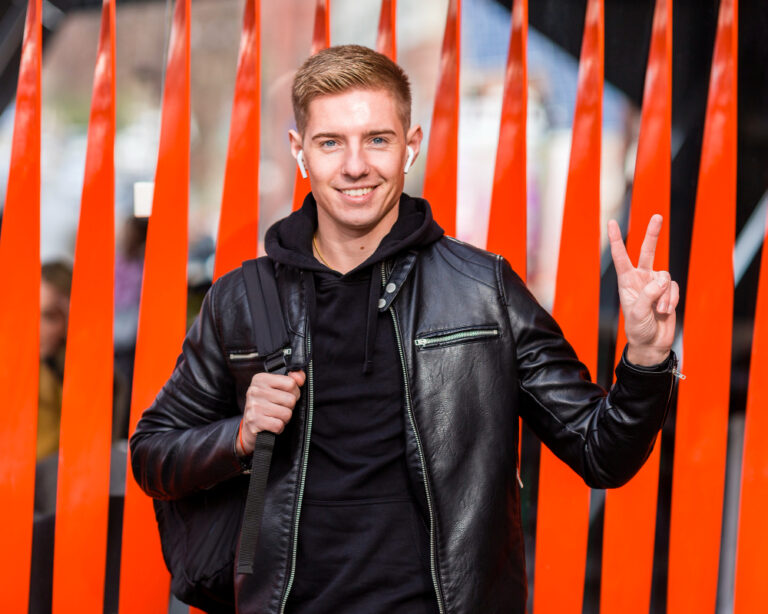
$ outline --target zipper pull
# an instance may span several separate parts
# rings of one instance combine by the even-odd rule
[[[516,471],[517,482],[518,482],[520,489],[523,489],[524,485],[520,475],[520,471],[519,466]]]
[[[670,357],[672,357],[671,372],[674,377],[680,380],[684,380],[687,379],[687,376],[677,369],[679,365],[679,360],[673,351]]]

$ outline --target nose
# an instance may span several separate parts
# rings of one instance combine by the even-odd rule
[[[341,170],[343,174],[353,179],[356,179],[365,176],[369,171],[368,163],[363,149],[358,146],[349,146],[345,151],[343,166]]]

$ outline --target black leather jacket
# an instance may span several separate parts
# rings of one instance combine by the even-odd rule
[[[432,576],[441,612],[453,614],[525,612],[526,582],[517,475],[518,416],[522,417],[548,447],[594,487],[616,487],[627,481],[647,458],[667,412],[674,381],[674,356],[658,370],[635,367],[623,360],[616,369],[617,380],[609,394],[588,380],[588,374],[552,319],[502,259],[447,237],[433,244],[383,263],[380,309],[391,313],[397,338],[405,390],[407,462],[415,482],[423,484],[421,498],[429,524]],[[241,269],[219,279],[206,298],[200,315],[188,334],[175,372],[141,420],[131,442],[133,471],[142,488],[154,498],[176,498],[238,476],[243,469],[233,450],[250,376],[262,367],[258,358],[246,358],[255,349],[242,341],[254,338]],[[276,442],[254,575],[236,577],[238,612],[282,613],[293,579],[300,514],[312,419],[314,381],[303,271],[279,264],[276,273],[288,327],[292,334],[292,364],[306,369],[308,377],[291,421]]]

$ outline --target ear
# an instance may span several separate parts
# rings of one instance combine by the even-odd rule
[[[299,151],[301,151],[303,147],[301,135],[295,130],[289,130],[288,134],[290,143],[291,153],[294,158],[296,158]]]
[[[420,146],[423,138],[423,132],[420,125],[417,124],[412,126],[409,129],[406,134],[406,145],[412,149],[414,155],[410,156],[410,152],[406,152],[406,157],[403,161],[404,166],[409,157],[411,162],[409,169],[418,156],[420,150]]]

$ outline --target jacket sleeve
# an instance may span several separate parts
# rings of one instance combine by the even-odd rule
[[[516,344],[521,416],[547,447],[581,476],[589,486],[596,488],[618,487],[625,483],[638,471],[649,455],[668,411],[675,380],[673,372],[677,362],[672,352],[665,363],[649,368],[632,365],[623,355],[616,369],[616,382],[608,392],[591,382],[588,370],[579,360],[554,320],[538,303],[506,262],[501,261],[502,292]]]
[[[216,326],[215,297],[217,287],[215,283],[204,299],[200,314],[188,332],[174,371],[149,408],[145,410],[130,441],[132,467],[135,479],[146,493],[157,499],[175,499],[211,487],[242,472],[242,467],[234,449],[240,421],[240,417],[234,394],[234,381],[228,368]]]

